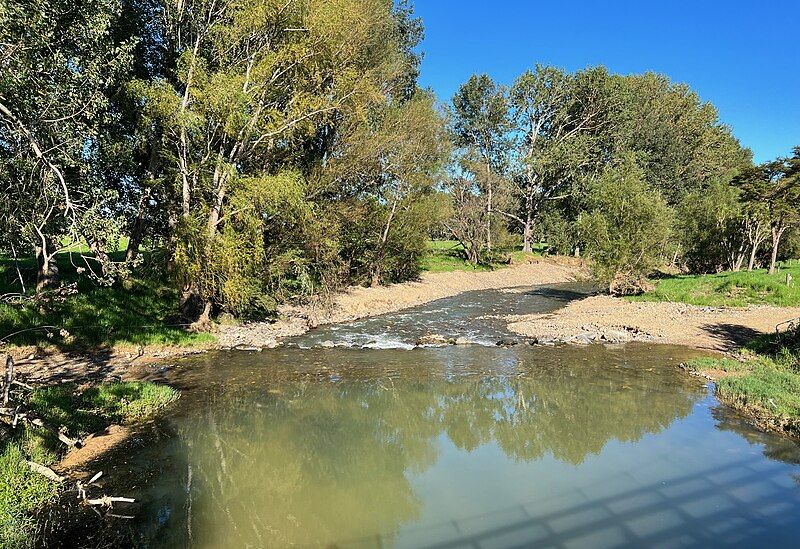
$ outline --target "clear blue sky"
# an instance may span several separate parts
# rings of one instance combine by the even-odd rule
[[[730,126],[743,145],[752,149],[757,163],[790,153],[792,147],[800,144],[800,0],[694,0],[629,1],[487,0],[416,0],[416,14],[424,19],[426,30],[421,85],[433,89],[441,101],[449,101],[457,87],[473,73],[485,72],[499,82],[509,85],[520,72],[539,63],[555,65],[571,71],[600,63],[616,73],[629,74],[651,70],[687,84],[719,109],[721,120]]]

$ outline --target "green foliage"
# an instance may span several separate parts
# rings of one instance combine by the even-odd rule
[[[560,213],[557,209],[552,208],[547,210],[540,216],[539,223],[539,229],[542,240],[548,244],[548,249],[557,254],[564,255],[569,255],[572,251],[577,243],[577,235],[573,224]]]
[[[736,269],[742,265],[737,260],[744,257],[743,253],[746,247],[744,232],[742,228],[745,213],[741,203],[738,189],[721,180],[715,180],[706,187],[689,192],[682,201],[678,209],[678,233],[683,251],[684,260],[693,272],[716,272],[723,266],[730,270]]]
[[[457,146],[474,148],[480,151],[480,156],[495,169],[503,169],[504,147],[510,127],[508,101],[504,90],[485,74],[471,76],[469,80],[462,85],[452,100],[452,123]]]
[[[622,279],[622,293],[627,293],[627,287],[634,288],[639,281],[651,273],[662,261],[669,249],[672,232],[672,212],[658,192],[649,187],[643,179],[643,173],[631,159],[627,158],[622,164],[606,169],[596,183],[591,186],[588,199],[589,211],[578,220],[578,230],[593,260],[592,268],[596,279],[603,284],[608,285]]]
[[[6,0],[0,10],[0,43],[14,45],[6,49],[0,64],[0,185],[11,200],[0,201],[0,219],[4,227],[0,235],[0,248],[7,249],[13,244],[19,253],[36,251],[45,266],[49,264],[64,237],[71,243],[85,237],[91,244],[112,241],[118,237],[118,215],[112,206],[118,197],[92,169],[98,155],[98,136],[108,113],[108,97],[130,64],[134,41],[115,37],[113,30],[121,14],[121,3],[116,0],[93,0],[70,2],[55,0]],[[49,283],[56,274],[51,272],[43,283]]]
[[[756,270],[752,272],[725,272],[714,274],[665,276],[656,281],[656,288],[642,295],[630,298],[645,301],[658,301],[681,302],[704,306],[743,306],[761,304],[768,304],[782,306],[800,306],[800,286],[797,282],[800,278],[800,262],[794,261],[782,266],[778,273],[771,275],[765,270]],[[785,285],[787,273],[794,277],[794,284],[790,286]]]

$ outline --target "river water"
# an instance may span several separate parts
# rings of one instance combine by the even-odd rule
[[[114,511],[136,517],[132,520],[113,519],[105,525],[129,545],[160,547],[556,547],[796,545],[800,532],[800,448],[792,441],[759,432],[714,399],[711,387],[681,372],[677,364],[695,354],[686,348],[640,344],[620,346],[493,346],[496,339],[508,336],[496,315],[550,310],[583,293],[579,287],[557,287],[463,294],[409,311],[342,326],[320,329],[292,341],[289,346],[261,352],[217,352],[189,359],[163,371],[163,379],[182,390],[182,396],[165,419],[147,426],[127,445],[111,453],[96,467],[114,470],[105,488],[136,497],[138,503]],[[420,335],[433,332],[485,344],[410,349]]]

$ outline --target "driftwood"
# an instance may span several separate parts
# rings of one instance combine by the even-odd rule
[[[100,498],[93,499],[89,499],[85,500],[88,505],[101,506],[109,508],[113,508],[113,504],[118,502],[127,503],[134,503],[136,500],[132,498],[123,497],[109,496],[104,495]]]
[[[54,471],[50,468],[37,463],[32,461],[27,461],[29,468],[35,472],[40,474],[44,476],[53,482],[60,483],[64,481],[65,477],[59,475]]]
[[[12,355],[7,355],[6,360],[6,369],[3,382],[3,388],[2,403],[3,407],[7,407],[9,400],[11,386],[14,380],[14,361]]]
[[[69,437],[60,429],[46,423],[41,419],[29,413],[19,411],[19,409],[11,408],[0,408],[0,415],[12,418],[12,425],[15,426],[19,421],[23,421],[33,426],[45,429],[56,437],[60,441],[69,447],[81,447],[81,443],[80,439],[73,439]]]

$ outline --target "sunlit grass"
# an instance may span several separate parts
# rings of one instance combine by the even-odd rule
[[[428,244],[429,253],[422,261],[422,270],[429,272],[453,272],[457,271],[476,272],[483,272],[509,266],[509,262],[481,263],[477,265],[466,260],[463,246],[455,240],[431,240]],[[498,256],[506,256],[512,264],[523,263],[534,257],[540,256],[547,245],[538,243],[534,248],[534,253],[523,252],[519,246],[510,249],[498,251]]]
[[[686,364],[691,370],[700,371],[717,370],[731,375],[722,375],[717,384],[717,394],[722,401],[751,415],[760,423],[771,428],[781,430],[800,437],[800,330],[789,334],[763,336],[751,342],[746,350],[745,360],[740,361],[727,358],[696,358]]]
[[[209,344],[216,339],[210,334],[188,332],[177,317],[179,296],[178,291],[166,283],[157,280],[141,279],[130,279],[123,284],[119,282],[110,287],[100,286],[75,272],[75,268],[66,254],[59,257],[59,266],[64,282],[78,284],[78,293],[59,300],[52,301],[46,306],[33,301],[18,303],[0,303],[0,339],[16,332],[25,331],[8,339],[10,344],[54,346],[62,350],[88,350],[116,345],[171,345],[188,346]],[[13,261],[3,257],[0,261],[0,293],[20,292]],[[35,270],[31,262],[22,263],[23,275],[31,285],[35,277]],[[44,326],[51,326],[54,328],[36,329]]]
[[[634,296],[629,299],[640,301],[661,301],[680,302],[703,306],[732,306],[739,307],[757,304],[769,304],[779,306],[800,306],[800,261],[783,264],[777,273],[770,275],[764,269],[751,272],[724,272],[716,274],[670,276],[657,281],[655,289],[640,296]],[[787,286],[786,274],[790,274],[793,281]]]

